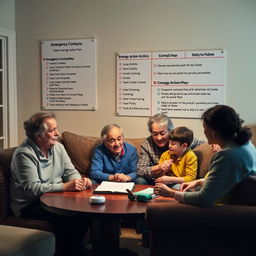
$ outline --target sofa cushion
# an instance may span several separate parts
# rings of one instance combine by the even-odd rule
[[[90,164],[91,162],[94,147],[99,144],[102,140],[98,137],[86,136],[79,135],[69,132],[66,131],[62,133],[62,142],[71,160],[75,167],[80,173],[85,175],[85,176],[89,177]]]
[[[39,230],[23,228],[3,225],[0,225],[0,255],[25,256],[23,255],[31,256],[35,255],[40,256],[53,256],[55,251],[55,238],[53,234],[49,232]]]
[[[209,169],[209,165],[212,157],[214,154],[214,153],[211,146],[207,143],[203,143],[198,146],[193,150],[197,156],[198,160],[198,171],[197,178],[202,178],[205,176]]]
[[[4,170],[8,171],[8,172],[7,176],[8,174],[9,176],[10,166],[12,159],[13,154],[16,149],[16,147],[11,147],[13,148],[9,148],[2,150],[0,150],[0,164],[3,168]]]
[[[252,133],[252,135],[251,139],[252,143],[256,146],[256,125],[250,125],[246,126],[249,127]]]
[[[125,141],[130,144],[136,147],[137,149],[138,154],[139,154],[140,148],[140,147],[144,141],[146,139],[144,138],[125,138]]]
[[[5,223],[6,217],[12,214],[11,212],[9,200],[9,186],[10,166],[13,154],[16,148],[17,147],[12,147],[14,148],[9,148],[1,150],[0,151],[0,223]]]

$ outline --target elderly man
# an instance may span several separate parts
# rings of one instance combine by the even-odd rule
[[[149,118],[148,123],[148,128],[151,135],[145,140],[141,146],[139,160],[137,168],[137,173],[139,177],[137,179],[137,183],[142,184],[150,184],[154,185],[154,179],[158,177],[163,175],[164,173],[170,169],[170,161],[164,161],[163,163],[159,164],[161,154],[169,149],[169,135],[170,131],[174,128],[172,122],[169,117],[163,114],[157,114]],[[195,138],[190,147],[190,148],[194,148],[203,142],[196,139]]]
[[[126,182],[130,181],[134,181],[137,177],[136,170],[137,168],[138,156],[136,148],[126,142],[124,142],[124,138],[122,130],[118,125],[114,124],[109,124],[103,128],[101,132],[101,136],[104,142],[95,148],[92,160],[90,176],[94,183],[99,183],[102,181]]]
[[[46,192],[75,191],[81,191],[91,186],[91,181],[87,178],[82,178],[78,171],[74,167],[62,144],[57,141],[59,134],[56,119],[54,114],[41,112],[33,115],[31,118],[24,122],[24,127],[27,137],[23,143],[15,150],[11,165],[10,190],[11,207],[13,212],[16,216],[39,219],[44,219],[52,222],[56,229],[56,236],[57,248],[60,242],[61,246],[65,250],[56,253],[60,255],[78,255],[72,252],[80,251],[82,247],[81,240],[86,231],[87,225],[78,224],[79,229],[73,224],[79,222],[70,218],[62,218],[45,211],[40,204],[40,195]]]

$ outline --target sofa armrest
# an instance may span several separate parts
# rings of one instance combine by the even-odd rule
[[[179,203],[158,203],[149,205],[146,214],[146,220],[151,230],[169,230],[183,232],[190,232],[197,231],[195,232],[229,233],[233,231],[235,232],[250,231],[254,232],[256,225],[256,207],[250,206],[227,205],[207,207],[202,207]]]
[[[0,223],[4,223],[5,220],[10,213],[9,204],[8,199],[9,201],[8,192],[8,184],[6,181],[8,180],[7,175],[1,165],[0,166]]]
[[[20,218],[22,217],[8,216],[10,217],[6,218],[6,222],[3,224],[10,226],[14,226],[26,228],[31,229],[37,229],[47,231],[54,233],[56,233],[56,229],[54,227],[50,222],[43,220],[32,219]]]
[[[221,206],[205,207],[200,207],[186,204],[176,203],[158,203],[149,205],[146,214],[146,220],[150,230],[150,256],[166,255],[166,252],[170,252],[170,255],[189,256],[187,255],[206,256],[213,256],[220,255],[231,256],[250,255],[250,252],[255,250],[256,207],[252,206],[225,205]]]

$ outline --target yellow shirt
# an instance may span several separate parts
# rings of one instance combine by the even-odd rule
[[[166,160],[174,159],[173,160],[170,170],[166,175],[180,177],[184,177],[184,182],[187,182],[195,180],[197,175],[197,157],[194,152],[190,149],[187,152],[178,158],[177,159],[176,155],[171,155],[169,150],[165,151],[161,156],[159,162],[159,164],[163,163]]]

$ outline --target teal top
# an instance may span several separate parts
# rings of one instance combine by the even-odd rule
[[[82,177],[74,167],[64,147],[61,143],[57,143],[49,150],[48,157],[43,156],[37,145],[30,139],[26,139],[15,151],[12,160],[11,165],[10,188],[10,195],[11,209],[16,216],[20,216],[20,209],[38,200],[41,195],[46,192],[54,192],[63,191],[63,182]]]
[[[239,145],[230,145],[214,155],[211,161],[209,169],[209,173],[202,187],[199,191],[195,192],[184,192],[184,201],[187,203],[204,206],[208,206],[212,205],[222,198],[228,199],[228,197],[232,191],[233,188],[247,177],[256,173],[256,150],[254,146],[251,142],[249,142],[241,146]]]

